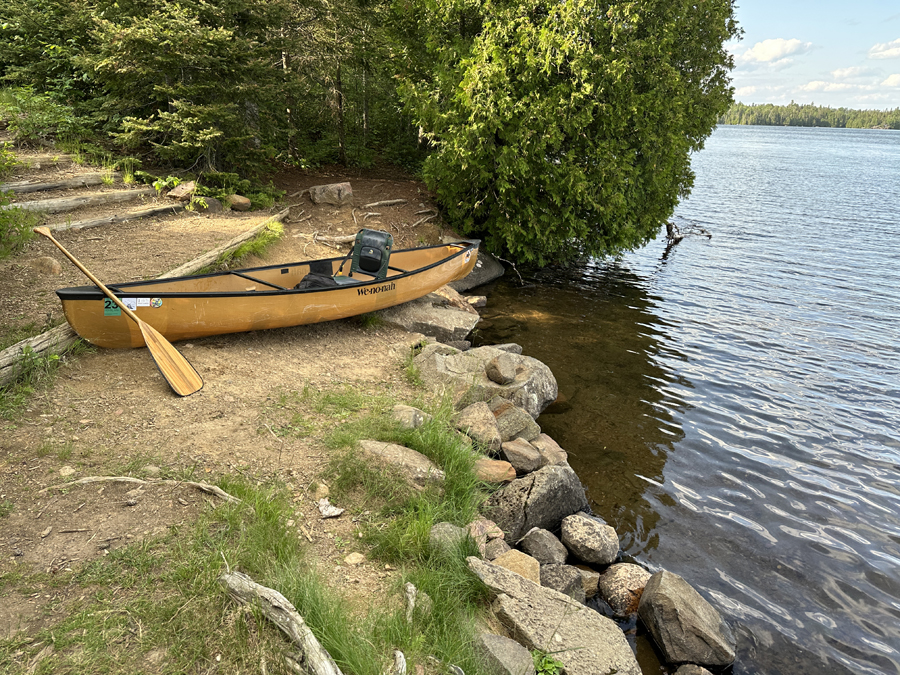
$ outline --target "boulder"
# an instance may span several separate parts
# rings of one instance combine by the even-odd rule
[[[507,541],[517,541],[534,526],[554,531],[565,517],[589,508],[584,489],[574,471],[566,464],[545,467],[522,478],[516,479],[493,494],[483,508],[484,515],[494,521],[505,532]]]
[[[542,586],[556,590],[583,604],[585,600],[585,594],[581,575],[577,569],[572,566],[561,564],[547,564],[540,567],[540,581]]]
[[[470,273],[462,279],[450,283],[449,285],[457,291],[461,293],[494,280],[502,276],[505,271],[503,265],[494,257],[482,249],[478,253],[475,265]]]
[[[529,441],[533,447],[535,447],[544,459],[545,464],[563,464],[567,463],[567,453],[547,434],[541,433],[538,437]]]
[[[486,401],[497,395],[507,399],[536,419],[542,410],[557,398],[557,383],[550,369],[537,359],[501,350],[490,346],[483,346],[463,352],[456,350],[452,353],[428,348],[423,349],[414,359],[425,384],[435,389],[445,388],[451,395],[456,406],[462,407],[476,401]],[[487,363],[501,353],[507,353],[515,358],[517,374],[514,381],[506,385],[497,384],[488,378],[485,371]]]
[[[522,550],[539,561],[540,565],[561,564],[565,562],[568,554],[567,550],[557,537],[547,530],[540,528],[532,528],[517,544]]]
[[[469,567],[487,586],[494,596],[493,608],[498,618],[510,632],[511,637],[528,649],[540,649],[554,653],[554,657],[564,664],[567,675],[596,675],[614,672],[620,675],[640,675],[641,671],[623,633],[614,622],[557,591],[537,585],[492,563],[469,557],[467,561]]]
[[[421,333],[442,342],[465,342],[466,338],[478,322],[478,314],[449,306],[441,296],[432,293],[421,298],[379,311],[378,315],[387,323],[401,328],[410,332]]]
[[[618,554],[619,546],[618,537],[614,529],[599,519],[593,517],[584,512],[578,512],[563,519],[561,525],[561,538],[563,543],[571,553],[586,562],[601,565],[607,565],[615,561]]]
[[[540,584],[540,563],[532,557],[522,552],[515,549],[511,549],[497,557],[492,561],[494,565],[497,565],[537,584]]]
[[[176,186],[167,193],[167,198],[182,202],[186,202],[190,201],[196,188],[196,184],[195,181],[186,181]]]
[[[487,300],[486,296],[466,296],[464,299],[474,308],[482,308],[487,306]]]
[[[435,290],[433,293],[443,299],[443,304],[469,313],[479,317],[479,314],[472,304],[460,295],[457,291],[450,287],[445,285]]]
[[[627,563],[612,564],[598,576],[597,583],[597,590],[602,598],[612,609],[616,616],[623,618],[631,615],[637,612],[642,593],[651,575],[648,571],[638,565]]]
[[[421,427],[427,421],[431,420],[432,416],[414,407],[402,404],[394,405],[391,416],[405,428],[414,429]]]
[[[523,439],[518,438],[501,444],[501,456],[511,464],[519,475],[530,473],[539,469],[547,463],[544,458],[532,444]]]
[[[489,520],[484,518],[480,518],[467,525],[467,530],[469,534],[476,543],[482,556],[486,556],[486,552],[487,546],[490,542],[498,539],[502,540],[504,536],[503,532],[496,524]]]
[[[710,671],[702,667],[695,664],[686,664],[681,666],[675,671],[675,675],[713,675]]]
[[[479,402],[468,406],[455,416],[454,423],[457,428],[475,441],[486,451],[492,453],[499,452],[501,445],[501,437],[497,419],[485,402]]]
[[[349,182],[343,182],[334,184],[311,186],[309,190],[311,201],[316,204],[329,204],[337,206],[344,206],[352,203],[353,199],[353,195],[352,188]]]
[[[492,673],[496,675],[535,675],[535,670],[531,653],[515,641],[503,636],[483,632],[476,640],[474,645],[475,651],[486,672]]]
[[[195,201],[193,205],[194,210],[198,212],[209,213],[221,213],[224,209],[222,202],[214,197],[206,196],[198,198],[203,201]]]
[[[734,662],[736,644],[733,631],[716,610],[692,587],[682,577],[670,572],[662,571],[652,575],[647,583],[640,601],[638,613],[668,663],[672,664],[691,663],[713,668],[721,668]]]
[[[465,529],[454,525],[448,522],[440,522],[432,526],[429,536],[429,543],[432,549],[436,550],[448,555],[452,555],[457,551],[460,544],[467,538],[468,534]]]
[[[493,411],[500,431],[501,442],[504,442],[519,438],[529,441],[538,437],[541,432],[540,426],[534,420],[529,413],[509,402],[507,402]]]
[[[245,196],[234,194],[226,198],[231,209],[237,211],[249,211],[251,207],[251,200]]]
[[[579,564],[580,565],[574,565],[581,575],[586,598],[591,598],[597,595],[598,591],[598,583],[600,574],[588,566]]]
[[[504,352],[491,359],[486,366],[485,371],[488,378],[494,382],[501,385],[507,385],[514,381],[517,374],[517,364],[514,355]]]
[[[483,457],[476,460],[474,466],[474,471],[477,478],[485,483],[496,484],[508,483],[516,478],[516,471],[508,461],[495,460]]]
[[[484,558],[491,561],[495,560],[496,558],[512,549],[504,539],[495,539],[488,542],[485,546],[483,554]]]
[[[445,475],[430,459],[416,451],[400,445],[371,440],[363,440],[358,443],[359,450],[363,455],[399,469],[401,473],[414,488],[421,489],[430,484],[443,482]]]
[[[523,351],[522,346],[515,343],[501,343],[503,344],[493,345],[494,348],[503,351],[514,354],[521,355]]]

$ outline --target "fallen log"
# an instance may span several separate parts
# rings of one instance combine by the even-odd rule
[[[179,204],[169,204],[136,211],[127,212],[121,215],[78,221],[70,224],[62,223],[47,226],[51,230],[77,230],[90,228],[109,224],[113,224],[138,219],[152,217],[158,215],[172,213],[177,213],[185,209],[187,205],[178,203]]]
[[[32,169],[40,169],[47,166],[58,166],[67,165],[73,163],[73,156],[65,154],[44,154],[42,155],[36,155],[26,156],[18,159],[19,164]]]
[[[342,675],[340,670],[326,650],[321,645],[293,605],[278,591],[258,584],[245,574],[235,571],[222,574],[218,580],[232,598],[239,603],[255,606],[299,647],[302,661],[299,665],[314,675]]]
[[[91,173],[63,180],[48,182],[22,181],[0,185],[0,191],[11,191],[17,194],[82,187],[98,185],[121,178],[121,172],[109,172],[107,173]]]
[[[391,200],[387,200],[375,202],[363,205],[362,209],[368,209],[376,207],[387,206],[400,205],[405,204],[409,201],[405,199],[395,199]]]
[[[79,338],[76,332],[66,323],[37,336],[20,341],[0,352],[0,386],[7,385],[19,376],[23,367],[23,359],[42,357],[48,354],[66,352]],[[286,209],[259,224],[225,244],[157,278],[161,279],[189,275],[215,262],[220,255],[236,248],[273,222],[281,222],[289,215]]]
[[[47,487],[40,490],[38,494],[53,490],[67,489],[79,485],[84,485],[102,482],[115,482],[142,485],[171,485],[175,486],[182,485],[194,488],[219,497],[228,503],[242,503],[242,500],[231,495],[217,486],[211,485],[204,482],[184,481],[165,479],[154,479],[146,480],[128,476],[91,476],[69,482]]]
[[[156,193],[155,189],[151,188],[122,190],[111,192],[101,192],[88,194],[75,197],[14,203],[0,208],[4,209],[15,208],[44,213],[58,213],[72,210],[86,206],[91,206],[131,201]]]

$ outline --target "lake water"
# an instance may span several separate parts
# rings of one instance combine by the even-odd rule
[[[734,673],[900,673],[900,131],[723,126],[717,129],[692,161],[697,177],[693,193],[675,212],[680,228],[704,227],[713,237],[691,236],[667,251],[663,239],[616,262],[601,262],[566,273],[543,273],[522,288],[508,278],[489,287],[483,343],[514,341],[555,371],[564,400],[547,411],[538,422],[571,453],[570,462],[587,486],[594,510],[618,530],[624,554],[652,570],[665,568],[686,578],[735,625],[739,643]]]

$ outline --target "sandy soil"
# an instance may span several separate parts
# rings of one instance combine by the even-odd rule
[[[160,469],[191,467],[198,480],[214,481],[218,474],[239,472],[263,480],[277,476],[295,490],[297,536],[311,540],[315,556],[329,563],[330,580],[363,601],[390,582],[393,571],[367,562],[355,568],[340,564],[348,551],[337,543],[354,538],[357,526],[350,517],[322,521],[307,488],[316,482],[328,456],[316,437],[293,439],[276,436],[271,427],[271,408],[280,395],[305,388],[332,389],[347,386],[410,400],[415,396],[402,374],[404,358],[418,337],[390,327],[365,328],[355,319],[322,324],[210,338],[177,345],[204,378],[204,389],[188,398],[176,397],[159,374],[147,350],[98,350],[64,362],[53,386],[34,395],[21,419],[0,422],[0,504],[12,504],[12,514],[0,518],[0,574],[25,564],[41,570],[63,569],[106,554],[108,550],[178,523],[215,498],[186,487],[149,486],[129,497],[134,485],[87,485],[62,494],[44,488],[84,476],[107,475],[117,467],[146,467],[146,476]],[[312,185],[349,180],[357,206],[388,199],[407,199],[407,205],[372,209],[382,214],[365,221],[366,226],[393,232],[398,248],[437,242],[446,231],[431,222],[414,225],[432,205],[423,184],[400,176],[386,180],[326,171],[315,175],[291,170],[275,177],[275,183],[289,196],[270,212],[292,205],[283,239],[266,253],[265,260],[244,260],[242,267],[339,255],[334,249],[311,242],[312,232],[337,236],[357,232],[365,210],[313,205],[302,191]],[[113,283],[154,277],[190,260],[257,224],[271,213],[229,213],[210,215],[188,213],[58,234],[58,239],[102,281]],[[55,288],[88,283],[51,243],[38,236],[22,253],[0,263],[0,334],[14,327],[61,322],[62,315]],[[20,597],[0,591],[0,637],[19,630],[34,631],[44,620],[41,608],[58,601],[49,596]],[[36,272],[34,260],[47,256],[58,260],[63,271],[58,275]]]

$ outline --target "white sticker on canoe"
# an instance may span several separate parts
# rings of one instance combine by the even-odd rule
[[[136,306],[139,307],[149,307],[150,305],[150,298],[137,298],[136,301]]]
[[[121,298],[122,303],[129,309],[133,311],[137,308],[137,298]]]

